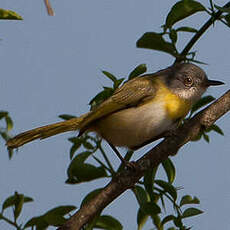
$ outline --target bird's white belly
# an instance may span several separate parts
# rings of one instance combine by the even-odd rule
[[[160,102],[148,103],[143,105],[122,110],[112,114],[96,122],[95,126],[95,130],[105,139],[111,143],[116,146],[123,146],[130,147],[139,146],[146,142],[163,133],[164,131],[169,130],[173,123],[173,122],[167,115],[163,101],[158,101]]]

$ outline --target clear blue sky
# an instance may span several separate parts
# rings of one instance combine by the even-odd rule
[[[175,1],[133,0],[82,0],[56,1],[50,0],[57,16],[53,17],[47,16],[43,1],[10,0],[1,0],[1,8],[14,10],[23,16],[24,21],[1,21],[0,25],[1,29],[0,54],[1,66],[0,95],[1,101],[0,110],[8,110],[15,123],[13,134],[38,126],[58,121],[58,115],[65,113],[79,115],[88,111],[88,102],[103,86],[111,83],[101,75],[101,70],[107,70],[120,77],[125,76],[137,65],[143,63],[147,64],[149,72],[154,72],[172,64],[173,58],[163,53],[135,48],[135,41],[146,31],[160,31],[160,27],[164,22],[167,13]],[[10,162],[3,143],[1,140],[0,173],[0,202],[16,190],[34,198],[34,203],[26,205],[21,218],[23,222],[32,216],[42,215],[47,210],[59,205],[79,205],[83,197],[90,191],[105,185],[108,181],[102,180],[73,186],[64,184],[66,177],[66,170],[69,163],[69,151],[70,145],[67,139],[72,133],[57,136],[41,142],[34,142],[19,149]],[[230,229],[229,213],[230,199],[230,172],[229,161],[230,120],[228,114],[217,122],[223,129],[225,137],[212,133],[210,145],[203,141],[188,144],[182,148],[178,155],[173,158],[177,171],[176,186],[184,186],[182,194],[189,194],[199,197],[201,201],[200,208],[206,212],[204,214],[186,221],[196,229]],[[196,58],[209,64],[202,67],[210,78],[225,81],[227,85],[209,89],[208,94],[218,97],[229,88],[230,80],[230,70],[229,66],[230,54],[229,42],[230,38],[230,29],[220,23],[216,23],[200,40],[193,49],[199,52]],[[128,191],[106,208],[104,213],[113,215],[119,219],[126,229],[136,229],[136,202],[132,193]],[[187,21],[198,28],[209,17],[205,14],[199,13]],[[186,34],[180,41],[180,48],[185,45],[191,34]],[[0,222],[0,229],[13,229]],[[135,160],[142,154],[143,150],[135,154]],[[223,5],[226,1],[216,1],[216,5]],[[114,165],[118,165],[118,161],[113,155]],[[202,1],[207,6],[209,1]],[[149,223],[145,229],[150,229]]]

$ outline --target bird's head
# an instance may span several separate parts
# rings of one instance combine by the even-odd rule
[[[214,80],[209,80],[207,77],[206,73],[199,67],[193,64],[189,63],[183,63],[179,64],[176,64],[172,66],[167,69],[169,71],[168,74],[162,75],[167,86],[172,92],[176,94],[180,97],[187,100],[191,101],[192,104],[198,101],[209,86],[215,86],[224,84],[223,82]]]

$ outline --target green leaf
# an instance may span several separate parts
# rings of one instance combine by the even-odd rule
[[[206,105],[215,100],[215,99],[214,97],[209,95],[210,96],[205,96],[201,98],[198,102],[194,104],[191,110],[190,114],[191,114],[190,116],[195,112],[201,108],[202,107]]]
[[[67,214],[76,209],[76,206],[68,205],[64,206],[59,206],[52,209],[48,211],[45,215],[51,215],[49,214],[55,215],[59,215],[63,216]]]
[[[174,217],[173,221],[176,227],[179,227],[179,229],[184,229],[181,216],[179,216],[175,218]]]
[[[138,210],[137,217],[138,230],[141,230],[144,226],[147,221],[147,220],[149,216],[149,215],[145,213],[139,208]]]
[[[99,105],[104,101],[107,99],[113,94],[114,90],[113,88],[105,87],[104,86],[104,90],[97,94],[89,103],[91,106],[91,110],[95,108]]]
[[[0,111],[0,120],[5,117],[8,116],[8,112],[6,111]]]
[[[84,163],[87,158],[93,153],[89,151],[84,151],[86,152],[83,152],[79,154],[72,160],[71,164],[75,165]]]
[[[186,209],[183,213],[182,218],[186,218],[198,215],[203,213],[204,212],[196,208],[190,208]]]
[[[98,217],[99,217],[101,213],[102,212],[98,213],[89,221],[88,222],[84,230],[93,230],[96,223]]]
[[[7,198],[4,202],[2,206],[3,211],[4,210],[8,208],[8,207],[15,206],[17,202],[17,199],[18,195],[22,195],[24,196],[24,203],[31,202],[33,201],[33,199],[29,197],[23,195],[24,194],[18,194],[16,191],[14,195]]]
[[[224,18],[226,21],[229,27],[230,27],[230,13],[226,15],[225,14]]]
[[[209,0],[210,6],[210,10],[211,8],[212,13],[216,13],[214,11],[214,7],[213,0]]]
[[[55,226],[59,226],[65,223],[66,222],[66,218],[64,218],[65,215],[76,209],[76,207],[74,206],[60,206],[53,209],[52,209],[43,215],[45,221],[50,225]]]
[[[177,198],[177,192],[173,185],[170,183],[168,183],[162,180],[155,180],[155,183],[160,186],[160,187],[164,189],[164,192],[167,192],[172,197],[175,202]]]
[[[173,163],[169,157],[167,160],[166,158],[166,160],[162,162],[162,165],[166,173],[168,180],[169,183],[173,183],[175,179],[176,173],[176,171]]]
[[[58,116],[60,118],[64,120],[69,120],[73,118],[75,118],[77,117],[72,115],[66,114],[62,114]]]
[[[165,205],[164,198],[163,194],[160,194],[159,196],[162,206],[164,209],[165,212],[166,210],[166,206]]]
[[[14,217],[16,220],[19,216],[21,212],[24,202],[24,195],[22,194],[15,194],[16,196],[16,198],[14,212]]]
[[[175,23],[198,12],[202,11],[206,11],[205,7],[200,3],[196,1],[192,0],[182,0],[178,2],[171,8],[171,9],[166,19],[166,26],[167,28],[171,28]]]
[[[80,154],[79,154],[74,158],[70,164],[68,169],[67,170],[67,174],[69,179],[68,182],[75,183],[77,183],[89,181],[103,177],[107,177],[107,175],[106,170],[102,167],[97,167],[93,165],[84,163],[84,161],[93,153],[89,152],[84,152]]]
[[[211,126],[204,131],[206,132],[215,131],[217,133],[221,135],[225,135],[224,134],[221,128],[218,126],[214,124],[214,125]]]
[[[199,31],[197,29],[190,27],[180,27],[176,29],[176,31],[181,32],[187,32],[196,33]]]
[[[8,149],[8,153],[9,159],[11,159],[13,155],[14,152],[13,149]]]
[[[9,136],[7,132],[0,132],[0,134],[5,141],[7,141],[9,138]]]
[[[25,196],[24,197],[24,203],[33,202],[33,198]]]
[[[44,230],[50,225],[55,226],[59,226],[65,223],[66,222],[66,218],[63,217],[66,215],[77,208],[74,206],[60,206],[50,210],[43,215],[42,216],[34,217],[28,221],[25,225],[26,228],[33,226],[36,226],[36,229],[43,230]]]
[[[102,73],[106,76],[112,81],[113,81],[114,84],[113,87],[114,90],[117,89],[124,80],[124,78],[118,79],[112,74],[111,73],[106,71],[102,71]]]
[[[157,229],[162,230],[163,230],[161,227],[161,220],[159,216],[160,215],[152,215],[151,217],[153,221],[153,222]]]
[[[5,119],[7,126],[7,131],[10,131],[13,127],[13,123],[12,119],[8,116],[6,116]]]
[[[81,208],[83,206],[99,194],[103,189],[101,188],[97,189],[96,189],[87,194],[83,200],[81,204]]]
[[[73,144],[71,148],[70,149],[70,159],[72,159],[74,155],[74,154],[80,147],[82,143],[79,141],[79,143]]]
[[[161,213],[161,209],[160,208],[156,203],[150,202],[146,202],[144,203],[143,203],[141,207],[140,207],[143,212],[147,215],[153,216],[154,215]]]
[[[154,168],[149,170],[145,172],[144,177],[144,184],[145,188],[148,193],[150,197],[150,200],[153,202],[157,202],[159,198],[159,195],[154,193],[153,190],[153,185],[156,173],[158,169],[158,167],[156,167]]]
[[[67,219],[62,216],[50,214],[49,215],[45,215],[44,218],[44,220],[49,224],[47,225],[55,226],[59,226],[63,225],[66,221],[66,220]]]
[[[205,141],[208,143],[210,142],[210,139],[208,135],[204,133],[202,135]]]
[[[170,38],[173,44],[175,44],[177,41],[177,31],[173,29],[171,29],[169,35]]]
[[[102,73],[112,81],[115,82],[117,81],[117,79],[114,75],[109,72],[105,71],[102,71]]]
[[[123,228],[121,224],[118,220],[111,216],[107,215],[102,215],[104,216],[99,216],[97,219],[95,226],[97,228],[105,229],[110,230],[122,230]]]
[[[104,177],[108,177],[107,176],[106,170],[102,167],[97,167],[93,165],[84,163],[85,164],[80,164],[72,169],[71,176],[70,178],[73,178],[75,181],[75,183],[78,183],[90,181]]]
[[[124,80],[126,78],[123,78],[119,79],[115,81],[113,86],[114,90],[118,88]]]
[[[0,9],[0,19],[9,20],[23,20],[23,18],[18,14],[13,11],[9,10],[5,10],[1,8]]]
[[[67,170],[67,173],[68,177],[72,177],[72,173],[73,169],[79,165],[84,163],[84,161],[93,153],[89,151],[84,151],[86,152],[83,152],[77,155],[71,162]]]
[[[134,190],[135,192],[136,198],[140,206],[142,206],[142,204],[146,203],[148,200],[147,194],[145,190],[140,186],[136,185],[134,189],[136,190]]]
[[[28,227],[36,226],[36,230],[46,230],[49,225],[48,222],[47,224],[43,216],[38,216],[40,217],[34,217],[29,220],[25,225],[25,228],[30,228]]]
[[[72,177],[68,177],[65,182],[67,184],[74,184],[79,183]]]
[[[196,197],[192,198],[190,195],[187,195],[183,196],[180,202],[180,206],[182,206],[188,204],[199,204],[200,202],[198,198]]]
[[[72,138],[68,138],[68,139],[71,143],[76,144],[80,142],[81,144],[82,142],[82,137],[70,137]]]
[[[230,13],[230,7],[221,7],[217,5],[214,4],[215,8],[222,12]]]
[[[93,145],[89,142],[87,141],[85,141],[82,143],[84,147],[85,148],[89,150],[90,150],[94,149]]]
[[[170,221],[174,220],[175,218],[175,216],[171,215],[166,216],[162,221],[161,224],[163,225]]]
[[[137,47],[139,48],[143,48],[156,50],[165,52],[171,54],[172,56],[176,56],[177,54],[178,53],[173,44],[170,43],[165,41],[162,34],[160,34],[153,32],[146,32],[137,42]]]
[[[130,74],[129,73],[128,80],[130,80],[138,76],[139,76],[147,71],[147,69],[146,64],[142,64],[138,65]]]
[[[0,120],[4,118],[6,123],[6,128],[7,132],[11,130],[13,126],[13,122],[7,111],[0,111]],[[5,137],[2,137],[6,140],[8,139],[7,135],[7,133]]]

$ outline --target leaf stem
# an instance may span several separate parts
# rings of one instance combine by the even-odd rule
[[[106,169],[112,174],[113,174],[113,173],[110,168],[105,165],[102,161],[95,156],[92,157],[100,164],[100,165]]]
[[[205,32],[214,22],[214,21],[218,20],[221,15],[223,12],[219,10],[218,11],[211,16],[211,17],[200,29],[192,38],[185,47],[181,53],[176,59],[174,63],[181,62],[188,53],[190,50],[198,40]],[[224,7],[230,7],[230,1],[223,6]]]
[[[124,158],[126,161],[129,161],[131,158],[133,154],[133,151],[132,150],[128,150]],[[122,169],[126,166],[124,164],[120,164],[119,168],[118,168],[117,172],[120,172],[122,170],[124,170]]]
[[[173,204],[179,214],[181,215],[182,213],[180,206],[168,195],[165,191],[158,188],[154,186],[155,191],[156,190],[168,198]]]
[[[18,230],[21,228],[17,225],[18,224],[14,222],[4,216],[2,216],[4,215],[0,213],[0,219],[4,220],[6,222],[11,225],[15,226],[17,230],[18,228]]]
[[[109,160],[104,150],[101,145],[101,141],[99,144],[98,142],[98,148],[102,154],[102,155],[104,158],[106,162],[112,173],[113,175],[115,172],[112,165]]]

